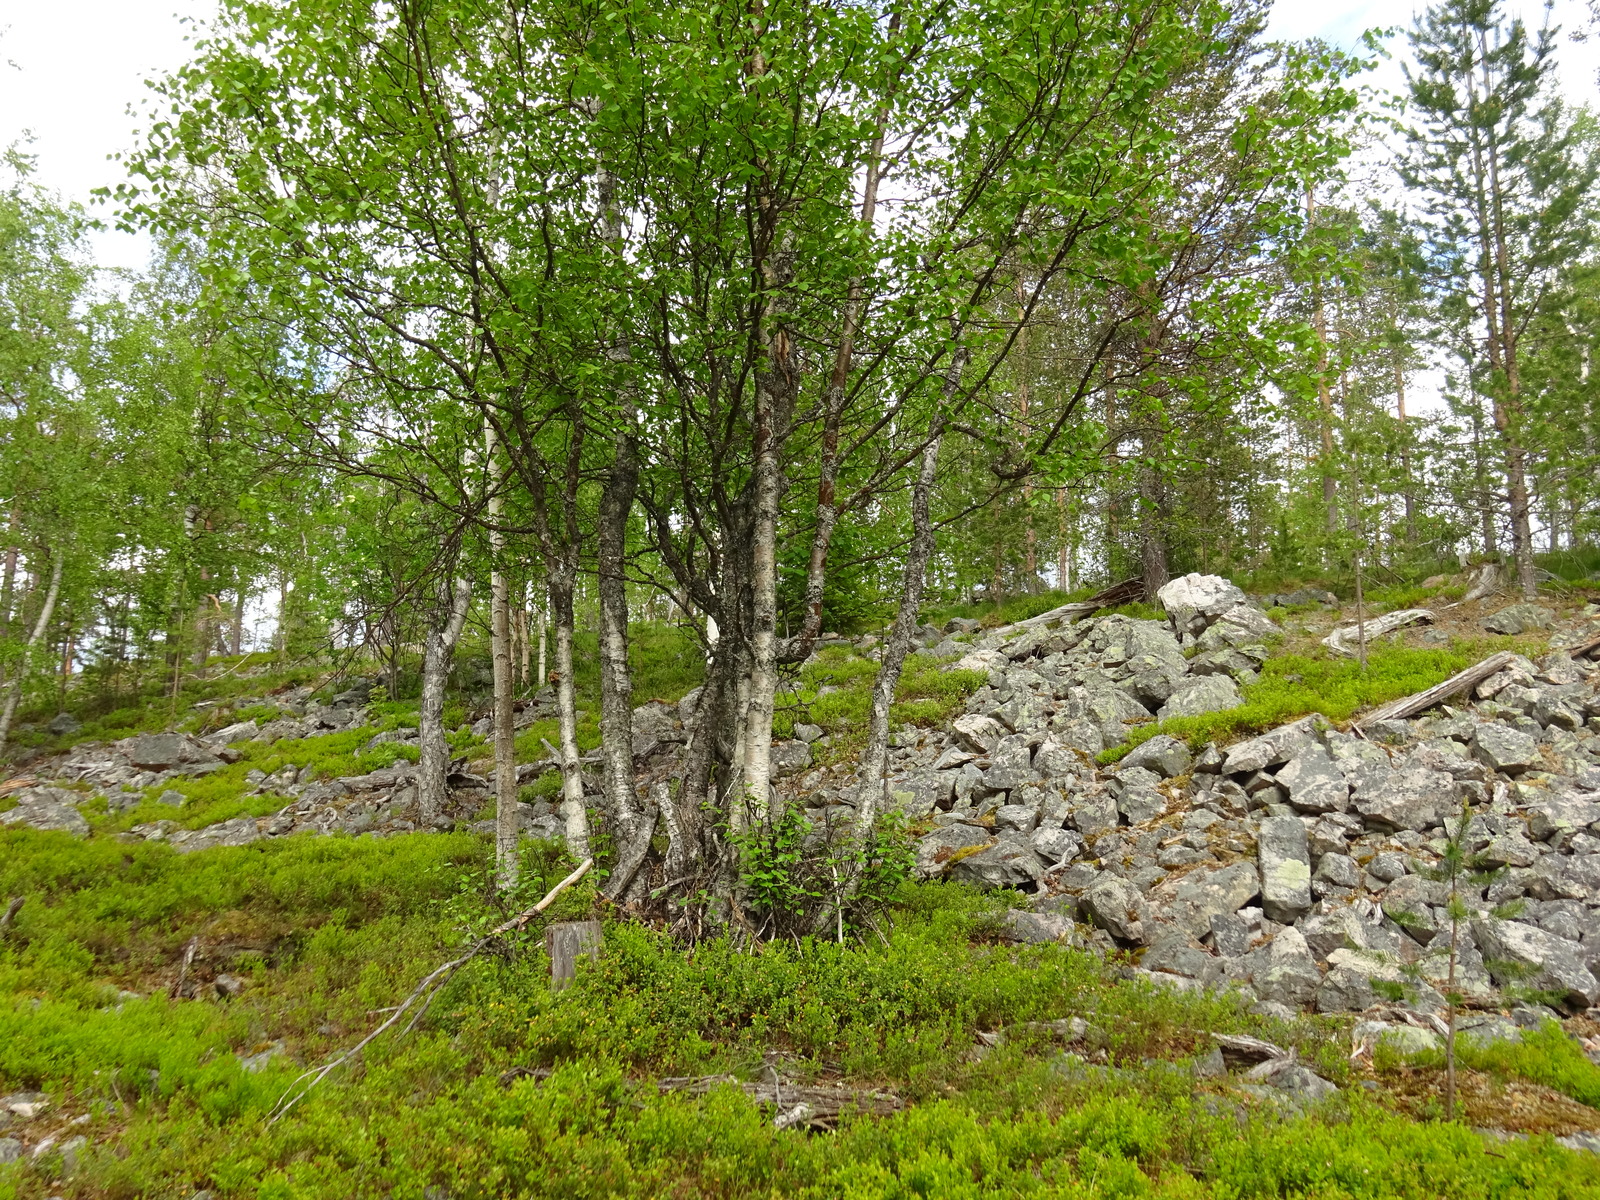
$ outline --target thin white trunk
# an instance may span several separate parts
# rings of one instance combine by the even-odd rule
[[[447,608],[442,604],[425,636],[419,709],[419,732],[420,754],[417,774],[418,810],[421,823],[431,824],[444,809],[450,754],[443,727],[443,713],[446,683],[454,650],[465,622],[471,596],[471,582],[459,577],[449,592]]]
[[[0,714],[0,751],[4,750],[15,715],[24,683],[28,675],[32,653],[42,640],[50,622],[59,595],[65,556],[58,554],[53,565],[50,583],[37,620],[26,644],[14,676],[9,683],[4,707]]]
[[[493,720],[496,794],[496,871],[498,887],[505,892],[515,888],[519,879],[518,846],[520,835],[517,797],[509,587],[504,571],[505,535],[498,527],[504,508],[503,494],[504,472],[497,449],[494,427],[485,422],[485,449],[490,488],[487,509],[491,555],[491,630],[494,703]]]
[[[573,601],[573,571],[567,562],[550,579],[551,605],[555,626],[555,647],[561,766],[563,778],[563,795],[562,808],[569,854],[580,861],[589,856],[589,825],[583,798],[583,787],[576,729],[575,690],[573,676],[574,606]]]

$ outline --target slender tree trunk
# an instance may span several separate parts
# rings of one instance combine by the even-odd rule
[[[545,687],[548,681],[547,648],[547,620],[548,604],[547,599],[542,599],[538,606],[537,675],[536,691]]]
[[[13,617],[13,604],[15,597],[15,584],[20,550],[16,543],[20,524],[20,512],[14,507],[8,521],[9,540],[4,559],[3,573],[0,573],[0,637],[9,635]]]
[[[555,663],[563,792],[562,808],[568,852],[576,861],[588,857],[590,834],[577,741],[573,651],[575,628],[574,598],[576,573],[570,561],[565,559],[549,571],[550,606],[555,626]]]
[[[31,655],[43,639],[53,614],[60,590],[65,556],[57,553],[53,564],[50,582],[37,620],[23,649],[22,657],[13,676],[8,685],[3,710],[0,710],[0,753],[5,748],[21,695],[29,670]]]
[[[493,425],[485,421],[485,452],[490,491],[487,502],[491,556],[491,635],[496,812],[495,831],[497,884],[501,891],[513,891],[519,880],[520,819],[518,815],[509,587],[505,572],[506,538],[499,526],[504,510],[503,488],[505,475]]]
[[[600,612],[601,726],[607,804],[617,821],[617,853],[630,860],[635,841],[650,836],[635,796],[632,735],[632,691],[628,633],[629,613],[625,570],[627,525],[637,489],[638,475],[637,443],[633,429],[632,403],[625,404],[615,442],[613,462],[600,498],[598,540],[598,579]],[[630,881],[617,874],[607,881],[606,894],[614,899]]]
[[[1057,488],[1056,498],[1058,531],[1058,554],[1056,587],[1060,590],[1069,592],[1072,588],[1071,567],[1071,548],[1068,524],[1066,488]]]
[[[934,415],[920,461],[918,475],[911,498],[912,534],[903,570],[901,592],[896,617],[885,644],[874,686],[867,745],[861,758],[855,831],[858,844],[870,834],[885,797],[887,782],[887,759],[891,708],[918,622],[928,567],[935,547],[935,533],[931,513],[931,499],[936,479],[938,458],[949,407],[955,402],[966,355],[964,347],[954,351],[945,384],[944,405]]]
[[[1332,394],[1328,382],[1329,363],[1326,319],[1320,281],[1313,281],[1313,322],[1318,354],[1317,375],[1320,410],[1319,432],[1321,443],[1320,471],[1327,532],[1331,535],[1338,531],[1338,516],[1337,487],[1334,464],[1335,451],[1333,431],[1334,418]],[[1307,227],[1314,226],[1316,213],[1314,190],[1307,188]]]
[[[471,584],[464,578],[457,578],[452,586],[441,582],[433,615],[425,635],[419,707],[419,738],[420,754],[416,779],[418,795],[417,804],[420,824],[431,824],[442,814],[445,805],[450,753],[443,726],[445,691],[454,651],[466,619],[471,596]]]
[[[237,658],[242,652],[244,615],[246,604],[246,594],[242,584],[236,591],[235,603],[230,633],[230,654]]]

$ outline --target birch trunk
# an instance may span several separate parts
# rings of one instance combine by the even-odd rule
[[[9,681],[3,710],[0,714],[0,753],[4,750],[29,670],[32,653],[44,638],[59,595],[64,563],[64,557],[58,554],[52,567],[51,579],[37,620],[25,645],[13,678]]]
[[[520,839],[520,824],[517,807],[517,772],[516,768],[509,584],[504,571],[505,536],[499,526],[503,513],[504,468],[501,464],[494,427],[485,422],[485,451],[490,490],[486,506],[491,554],[491,636],[496,807],[495,833],[497,885],[501,891],[513,891],[519,880],[518,846]]]
[[[617,853],[622,860],[633,861],[638,839],[648,840],[651,830],[642,828],[643,818],[636,801],[631,730],[632,696],[628,634],[629,615],[625,573],[626,533],[638,480],[637,447],[632,428],[633,415],[631,403],[620,416],[623,424],[615,440],[614,460],[600,499],[598,538],[598,580],[600,609],[601,725],[605,791],[609,809],[617,820]],[[607,881],[606,894],[615,899],[631,881],[632,875],[618,872]]]
[[[550,606],[555,628],[555,664],[563,793],[562,808],[568,851],[571,857],[580,861],[589,856],[590,830],[583,795],[583,785],[577,739],[573,665],[575,572],[570,561],[562,561],[549,575]]]
[[[441,585],[437,611],[425,636],[419,708],[419,734],[420,754],[417,774],[419,823],[431,824],[444,809],[450,754],[443,727],[445,687],[454,651],[465,621],[471,596],[471,584],[461,577],[447,590]]]

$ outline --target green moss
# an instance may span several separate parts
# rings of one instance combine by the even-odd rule
[[[1448,648],[1426,649],[1390,644],[1371,645],[1365,670],[1356,660],[1326,654],[1282,654],[1267,660],[1257,681],[1240,688],[1244,703],[1232,709],[1191,717],[1176,718],[1135,727],[1126,743],[1101,753],[1100,762],[1114,762],[1156,733],[1170,733],[1198,746],[1213,740],[1222,741],[1263,731],[1311,713],[1320,713],[1337,723],[1347,721],[1359,711],[1425,690],[1500,649],[1526,650],[1532,648],[1512,639],[1495,638],[1458,643]]]

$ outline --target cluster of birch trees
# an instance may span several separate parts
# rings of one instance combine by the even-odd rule
[[[776,816],[769,755],[779,683],[830,628],[887,624],[857,805],[857,835],[869,834],[882,800],[892,699],[924,603],[1142,575],[1150,592],[1184,569],[1337,575],[1361,547],[1394,565],[1507,549],[1531,582],[1536,531],[1588,545],[1597,509],[1593,427],[1587,349],[1593,338],[1592,123],[1553,101],[1553,44],[1481,0],[1446,0],[1418,20],[1406,127],[1388,130],[1351,81],[1364,63],[1325,46],[1268,44],[1264,0],[779,1],[673,6],[619,0],[281,0],[226,4],[186,67],[168,78],[119,200],[122,219],[160,238],[161,263],[113,296],[89,288],[70,212],[14,186],[6,252],[38,268],[4,285],[8,322],[40,330],[4,347],[11,546],[0,605],[13,708],[30,666],[84,641],[103,689],[167,671],[173,691],[198,656],[240,648],[252,596],[275,597],[274,649],[300,654],[330,640],[420,662],[424,807],[443,798],[445,673],[468,621],[482,620],[492,646],[501,872],[515,871],[513,695],[528,682],[529,610],[551,629],[546,677],[557,687],[567,837],[580,853],[588,841],[573,692],[575,635],[585,621],[598,632],[605,803],[617,861],[607,887],[626,897],[659,829],[666,837],[664,878],[687,883],[728,867],[727,839]],[[642,795],[633,766],[629,640],[642,618],[686,621],[702,639],[708,667],[680,786]],[[1351,150],[1386,134],[1399,151],[1386,207],[1350,178]],[[1426,422],[1405,413],[1407,383],[1437,360],[1449,366],[1450,413]]]

